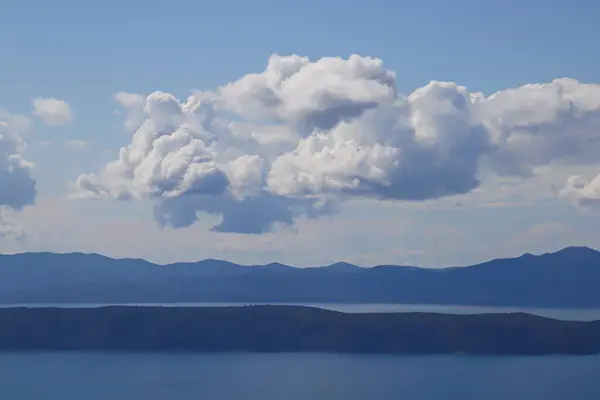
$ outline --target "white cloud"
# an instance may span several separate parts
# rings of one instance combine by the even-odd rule
[[[561,191],[559,196],[580,206],[593,209],[600,209],[600,174],[591,180],[587,180],[579,175],[572,175],[567,181],[565,186]]]
[[[58,126],[59,125],[66,125],[72,122],[73,118],[73,113],[70,106],[66,101],[53,98],[37,98],[32,101],[32,105],[34,109],[34,114],[43,120],[46,124]]]
[[[560,79],[544,84],[532,84],[495,93],[488,97],[451,82],[434,81],[406,96],[396,93],[396,74],[386,68],[381,60],[353,55],[347,59],[325,58],[313,61],[303,57],[273,55],[263,72],[250,74],[210,92],[197,92],[183,102],[169,93],[155,92],[144,98],[138,94],[118,93],[115,98],[128,112],[126,127],[135,130],[131,143],[121,149],[119,157],[98,173],[81,175],[76,182],[78,196],[127,199],[154,199],[156,220],[162,225],[181,227],[195,223],[199,211],[220,215],[222,219],[216,230],[261,234],[280,224],[291,225],[298,216],[316,217],[335,211],[336,205],[349,198],[365,198],[418,201],[470,193],[495,176],[527,178],[541,167],[560,165],[585,165],[595,163],[600,146],[600,85],[584,84],[571,79]]]
[[[21,135],[25,131],[29,129],[30,123],[26,117],[18,115],[13,115],[5,111],[0,109],[0,207],[9,207],[15,210],[21,210],[24,206],[33,204],[36,196],[36,183],[31,175],[34,165],[30,162],[24,159],[22,155],[26,147]]]
[[[292,124],[300,134],[310,135],[317,129],[326,130],[332,128],[342,121],[351,120],[361,115],[366,110],[375,108],[382,103],[393,101],[396,96],[395,85],[395,73],[384,68],[382,60],[354,55],[347,60],[336,57],[322,58],[314,62],[305,57],[272,55],[264,72],[257,74],[249,74],[238,80],[219,89],[219,101],[227,108],[253,119],[257,117],[274,119]]]
[[[146,96],[138,94],[120,91],[115,95],[115,99],[123,108],[127,110],[127,116],[125,124],[127,130],[133,131],[139,127],[144,118],[143,110],[146,102]]]

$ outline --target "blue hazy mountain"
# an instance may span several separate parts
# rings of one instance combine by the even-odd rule
[[[264,265],[244,266],[225,261],[210,259],[192,263],[155,264],[139,259],[115,259],[95,254],[81,254],[29,253],[0,256],[0,303],[131,303],[204,302],[241,302],[362,303],[450,304],[461,305],[490,305],[544,307],[600,307],[600,252],[586,247],[569,247],[557,252],[538,255],[526,254],[516,258],[498,259],[471,266],[434,269],[390,265],[365,268],[346,263],[339,263],[317,268],[296,268],[277,263]]]

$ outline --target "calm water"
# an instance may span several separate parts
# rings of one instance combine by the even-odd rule
[[[249,354],[211,355],[155,355],[63,353],[41,354],[0,354],[0,398],[10,400],[82,400],[155,400],[159,399],[172,400],[233,400],[237,399],[260,400],[347,400],[450,399],[465,400],[500,399],[505,400],[600,399],[600,357],[489,357],[425,356],[419,357],[300,354],[257,355]]]
[[[532,314],[556,319],[582,321],[600,320],[600,309],[563,309],[541,308],[499,307],[475,306],[420,305],[392,304],[337,304],[309,303],[298,304],[280,303],[269,303],[279,305],[303,305],[351,313],[381,312],[385,313],[400,312],[430,312],[459,314],[526,312]],[[216,306],[220,307],[249,305],[246,303],[173,303],[169,304],[153,303],[145,303],[143,304],[110,304],[111,305],[125,305],[183,307],[203,307]],[[57,303],[53,304],[26,304],[0,305],[0,307],[52,307],[75,308],[89,308],[105,306],[109,304],[81,303]],[[256,305],[265,303],[252,303]]]

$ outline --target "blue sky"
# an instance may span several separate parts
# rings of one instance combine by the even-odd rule
[[[143,257],[163,262],[218,257],[246,263],[280,261],[298,265],[313,265],[342,259],[360,264],[403,263],[430,266],[465,264],[495,257],[554,250],[573,243],[600,247],[600,231],[594,211],[576,206],[552,194],[561,190],[570,175],[581,175],[589,180],[599,172],[596,161],[553,163],[530,179],[511,180],[510,188],[498,189],[497,180],[486,180],[480,192],[414,202],[356,197],[342,202],[339,212],[321,218],[296,221],[293,226],[258,235],[209,232],[214,216],[205,216],[187,228],[159,228],[152,217],[152,197],[136,201],[100,200],[73,200],[68,197],[79,174],[100,172],[105,164],[118,157],[120,147],[130,144],[132,134],[123,127],[125,112],[118,107],[114,97],[119,91],[147,95],[158,90],[171,93],[183,101],[195,90],[212,90],[249,74],[263,71],[271,54],[308,56],[312,62],[324,57],[348,58],[353,53],[382,59],[386,68],[395,72],[397,91],[405,96],[433,80],[454,82],[485,95],[530,83],[545,83],[564,76],[586,83],[599,83],[598,16],[600,6],[594,1],[394,1],[345,2],[237,1],[204,2],[124,1],[85,2],[77,1],[4,1],[0,15],[0,109],[30,117],[34,127],[22,135],[27,147],[22,156],[37,166],[33,174],[38,190],[35,204],[18,213],[10,209],[10,219],[26,237],[3,237],[0,247],[4,251],[93,251],[111,255]],[[68,103],[74,116],[71,123],[52,126],[32,115],[32,98],[57,98]]]

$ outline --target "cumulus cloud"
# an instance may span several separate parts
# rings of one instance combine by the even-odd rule
[[[330,213],[334,210],[331,203],[319,203],[311,199],[291,199],[262,192],[255,196],[249,196],[239,199],[229,193],[219,196],[198,195],[170,197],[162,199],[154,208],[155,219],[160,226],[169,226],[177,228],[191,226],[198,218],[197,211],[201,211],[211,214],[220,215],[223,220],[211,229],[217,232],[224,232],[250,234],[259,234],[268,232],[277,226],[291,226],[297,216],[303,216],[314,218]]]
[[[37,98],[32,101],[33,110],[34,114],[44,121],[46,124],[55,126],[66,125],[72,122],[73,118],[73,113],[68,103],[65,101],[54,98]]]
[[[127,112],[127,116],[125,124],[127,130],[133,131],[139,127],[144,118],[144,114],[143,112],[146,101],[146,96],[138,94],[121,91],[114,96],[116,102],[124,108]]]
[[[331,129],[341,121],[349,121],[359,116],[366,110],[376,108],[379,104],[391,101],[396,97],[394,73],[384,68],[383,63],[380,59],[353,55],[347,60],[336,57],[322,58],[314,62],[305,57],[272,55],[266,68],[262,73],[248,75],[219,89],[220,99],[224,106],[248,118],[268,118],[292,124],[302,134],[309,135],[316,129]]]
[[[468,193],[479,187],[483,180],[493,175],[527,178],[539,167],[557,164],[593,164],[600,149],[600,85],[584,84],[572,79],[559,79],[543,84],[531,84],[498,92],[488,96],[451,82],[433,81],[405,96],[396,92],[396,74],[386,68],[380,59],[353,55],[346,59],[334,57],[312,61],[305,57],[272,55],[263,72],[250,74],[209,92],[197,92],[183,101],[168,93],[156,92],[146,96],[121,92],[115,98],[127,113],[126,126],[134,132],[131,142],[120,150],[119,157],[98,173],[81,175],[76,181],[77,197],[131,199],[154,198],[156,220],[161,225],[177,227],[190,225],[197,220],[199,211],[220,215],[223,220],[214,230],[245,233],[263,233],[280,224],[289,225],[300,216],[315,217],[332,212],[341,201],[356,197],[392,200],[423,200]]]
[[[573,175],[568,179],[564,188],[560,192],[561,197],[579,206],[600,210],[600,174],[591,180],[587,180],[578,175]]]
[[[31,174],[33,167],[32,163],[25,160],[22,155],[25,149],[25,143],[20,135],[29,128],[30,122],[25,116],[13,115],[4,110],[0,110],[0,208],[7,207],[17,210],[21,210],[25,206],[34,203],[36,192],[36,183]]]

